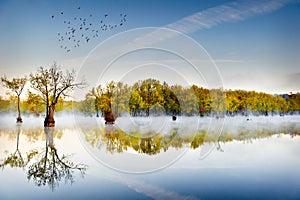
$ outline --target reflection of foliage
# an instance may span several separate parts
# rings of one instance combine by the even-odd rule
[[[71,185],[74,181],[73,175],[75,170],[81,171],[80,172],[83,177],[86,170],[86,166],[82,164],[75,164],[69,160],[65,154],[60,158],[55,147],[46,147],[46,151],[44,156],[37,162],[29,166],[28,170],[27,175],[28,180],[33,180],[37,186],[49,185],[53,191],[57,185],[58,187],[60,180],[65,180],[65,183],[70,183]],[[40,153],[40,157],[41,155],[44,153]]]
[[[45,128],[43,133],[42,129],[21,129],[21,127],[18,127],[17,132],[14,130],[6,132],[4,130],[0,130],[7,134],[15,136],[17,140],[17,145],[16,150],[7,157],[2,160],[0,164],[0,168],[4,169],[5,166],[9,166],[13,168],[24,168],[28,167],[27,176],[28,180],[33,180],[37,186],[49,185],[53,191],[57,185],[58,186],[60,181],[64,181],[71,184],[74,182],[74,172],[78,170],[83,177],[88,166],[81,164],[77,164],[71,161],[70,160],[67,155],[63,155],[59,156],[58,152],[54,144],[53,139],[55,137],[60,138],[62,135],[62,130],[54,131],[54,128]],[[21,131],[25,137],[26,135],[28,140],[33,141],[45,139],[46,136],[46,145],[45,150],[40,152],[35,149],[31,150],[27,153],[25,158],[23,158],[19,149],[19,138]],[[32,137],[30,133],[33,133],[34,137]]]
[[[205,140],[207,133],[203,132],[198,132],[200,133],[197,133],[191,143],[191,148],[195,149],[197,148],[205,142]]]
[[[16,150],[3,160],[3,161],[0,165],[0,166],[2,169],[6,166],[8,165],[12,168],[24,168],[27,163],[23,158],[19,149],[19,138],[21,130],[20,126],[18,126],[17,133],[16,141],[17,140]],[[30,152],[32,153],[27,154],[27,157],[28,163],[32,157],[32,156],[34,153],[35,152]]]
[[[219,132],[208,131],[206,130],[199,131],[193,135],[180,132],[177,128],[171,129],[168,134],[162,134],[150,132],[145,135],[142,134],[138,131],[132,131],[127,133],[113,126],[106,126],[105,128],[93,129],[86,129],[82,130],[86,141],[94,148],[106,148],[107,151],[111,153],[121,153],[130,149],[132,149],[138,153],[152,155],[158,154],[162,151],[167,151],[170,147],[178,149],[188,146],[193,149],[196,149],[205,143],[215,143],[218,150],[223,151],[221,147],[220,143],[230,142],[234,140],[251,142],[254,139],[270,137],[275,134],[285,133],[290,135],[293,137],[300,134],[299,130],[295,127],[284,127],[278,131],[264,129],[258,130],[239,130],[235,133],[225,132],[219,136]]]
[[[3,168],[8,165],[12,168],[16,167],[19,168],[23,168],[25,164],[24,160],[19,150],[16,150],[15,152],[10,155],[6,158],[4,159],[3,163],[0,164],[0,167]]]
[[[37,186],[49,185],[53,191],[57,185],[58,186],[60,181],[63,180],[67,183],[73,184],[74,180],[73,176],[74,170],[78,170],[83,177],[88,166],[81,164],[76,164],[68,160],[68,156],[64,155],[60,157],[59,156],[53,142],[53,136],[54,128],[45,127],[44,129],[46,136],[46,146],[45,151],[38,154],[38,161],[30,165],[28,170],[27,175],[28,180],[33,180]]]

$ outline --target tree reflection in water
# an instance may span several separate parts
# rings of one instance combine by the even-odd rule
[[[67,155],[59,155],[58,151],[54,144],[54,135],[58,136],[61,134],[56,134],[60,131],[55,131],[54,127],[45,127],[43,132],[42,129],[35,130],[34,134],[38,137],[45,133],[46,140],[45,149],[39,152],[37,149],[33,149],[26,153],[26,157],[23,159],[19,146],[20,134],[30,137],[29,136],[32,130],[26,130],[21,128],[21,124],[17,126],[17,131],[6,132],[13,136],[13,133],[17,133],[16,138],[17,142],[16,146],[16,150],[7,157],[0,162],[0,166],[3,170],[6,166],[10,166],[12,168],[19,168],[26,169],[27,175],[28,180],[32,180],[38,186],[43,186],[48,185],[53,191],[58,186],[61,181],[63,181],[67,184],[71,184],[74,183],[74,172],[78,171],[83,178],[87,169],[87,165],[83,164],[76,164],[69,159]]]
[[[16,167],[20,168],[24,168],[25,164],[25,162],[23,158],[19,149],[19,138],[21,131],[21,124],[17,124],[17,135],[16,140],[17,138],[16,150],[3,160],[3,161],[0,165],[1,168],[4,169],[4,167],[8,165],[12,168]]]
[[[114,153],[120,153],[128,150],[129,148],[141,154],[154,155],[158,154],[162,151],[166,152],[170,147],[177,149],[180,149],[188,146],[193,149],[200,147],[206,140],[206,132],[200,132],[194,135],[189,134],[185,133],[179,133],[178,128],[174,128],[170,130],[168,134],[157,133],[152,131],[143,134],[139,131],[132,131],[129,133],[125,133],[123,130],[119,129],[113,125],[107,125],[102,128],[86,129],[82,129],[85,139],[93,148],[99,148],[97,149],[106,148],[107,152]],[[212,141],[213,139],[215,142],[219,135],[215,135],[216,139],[212,138],[208,138]]]
[[[83,132],[85,140],[92,148],[96,148],[100,149],[104,148],[111,153],[121,153],[127,151],[128,149],[132,149],[136,152],[141,154],[154,155],[159,153],[162,151],[166,152],[171,147],[177,149],[188,147],[192,149],[200,148],[205,143],[214,143],[217,150],[223,152],[222,143],[230,142],[234,140],[238,141],[251,142],[256,139],[270,137],[276,134],[287,134],[293,137],[299,134],[299,130],[292,127],[284,127],[275,131],[263,129],[261,130],[256,129],[250,130],[240,130],[234,133],[227,132],[220,134],[217,132],[208,132],[205,130],[201,130],[193,135],[179,131],[177,127],[172,129],[166,134],[156,133],[149,131],[149,134],[143,134],[138,131],[133,131],[129,133],[125,133],[123,130],[119,129],[113,125],[106,125],[105,127],[97,128],[82,129],[82,134]],[[291,131],[286,132],[287,129]]]
[[[45,151],[38,154],[38,161],[30,165],[28,168],[27,176],[28,180],[32,179],[37,186],[48,185],[53,190],[58,186],[60,181],[64,180],[65,182],[70,184],[74,183],[74,179],[73,175],[75,170],[79,171],[82,177],[84,177],[87,166],[83,164],[76,164],[69,160],[67,155],[59,156],[56,148],[53,141],[53,137],[54,127],[45,127],[44,130],[46,137],[46,142]]]

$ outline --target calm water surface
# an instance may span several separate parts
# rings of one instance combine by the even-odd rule
[[[270,117],[252,117],[248,120],[243,117],[225,118],[222,134],[208,130],[211,119],[200,119],[190,118],[191,122],[198,123],[197,132],[188,135],[188,126],[167,121],[160,133],[154,131],[144,132],[140,130],[120,131],[117,125],[122,123],[122,119],[114,126],[109,127],[104,125],[100,118],[95,124],[91,118],[79,118],[85,126],[78,126],[78,120],[71,116],[64,117],[60,116],[56,117],[57,124],[55,128],[46,129],[42,128],[43,118],[24,117],[24,123],[19,126],[14,123],[14,118],[7,116],[1,116],[0,129],[0,164],[2,169],[0,173],[0,199],[133,199],[300,199],[300,125],[300,116]],[[151,122],[154,127],[155,122]]]

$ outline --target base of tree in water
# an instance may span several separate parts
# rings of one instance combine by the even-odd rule
[[[174,120],[175,122],[177,118],[174,114],[172,117],[173,122]]]
[[[111,113],[113,112],[105,112],[104,114],[105,124],[114,124],[115,122],[115,118],[113,114]]]
[[[18,117],[17,119],[17,123],[22,123],[23,122],[21,117]]]
[[[55,126],[55,122],[54,119],[48,119],[47,117],[44,121],[44,127],[54,127]]]

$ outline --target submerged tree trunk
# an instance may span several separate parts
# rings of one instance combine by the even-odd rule
[[[105,111],[104,114],[105,124],[114,124],[116,118],[115,117],[111,111]]]
[[[18,96],[17,102],[18,100],[18,112],[17,123],[22,123],[22,121],[20,109],[20,97],[18,94],[17,98]]]
[[[55,107],[54,105],[50,105],[49,107],[49,111],[48,114],[45,119],[44,123],[44,127],[53,127],[55,126],[55,122],[54,117]]]

